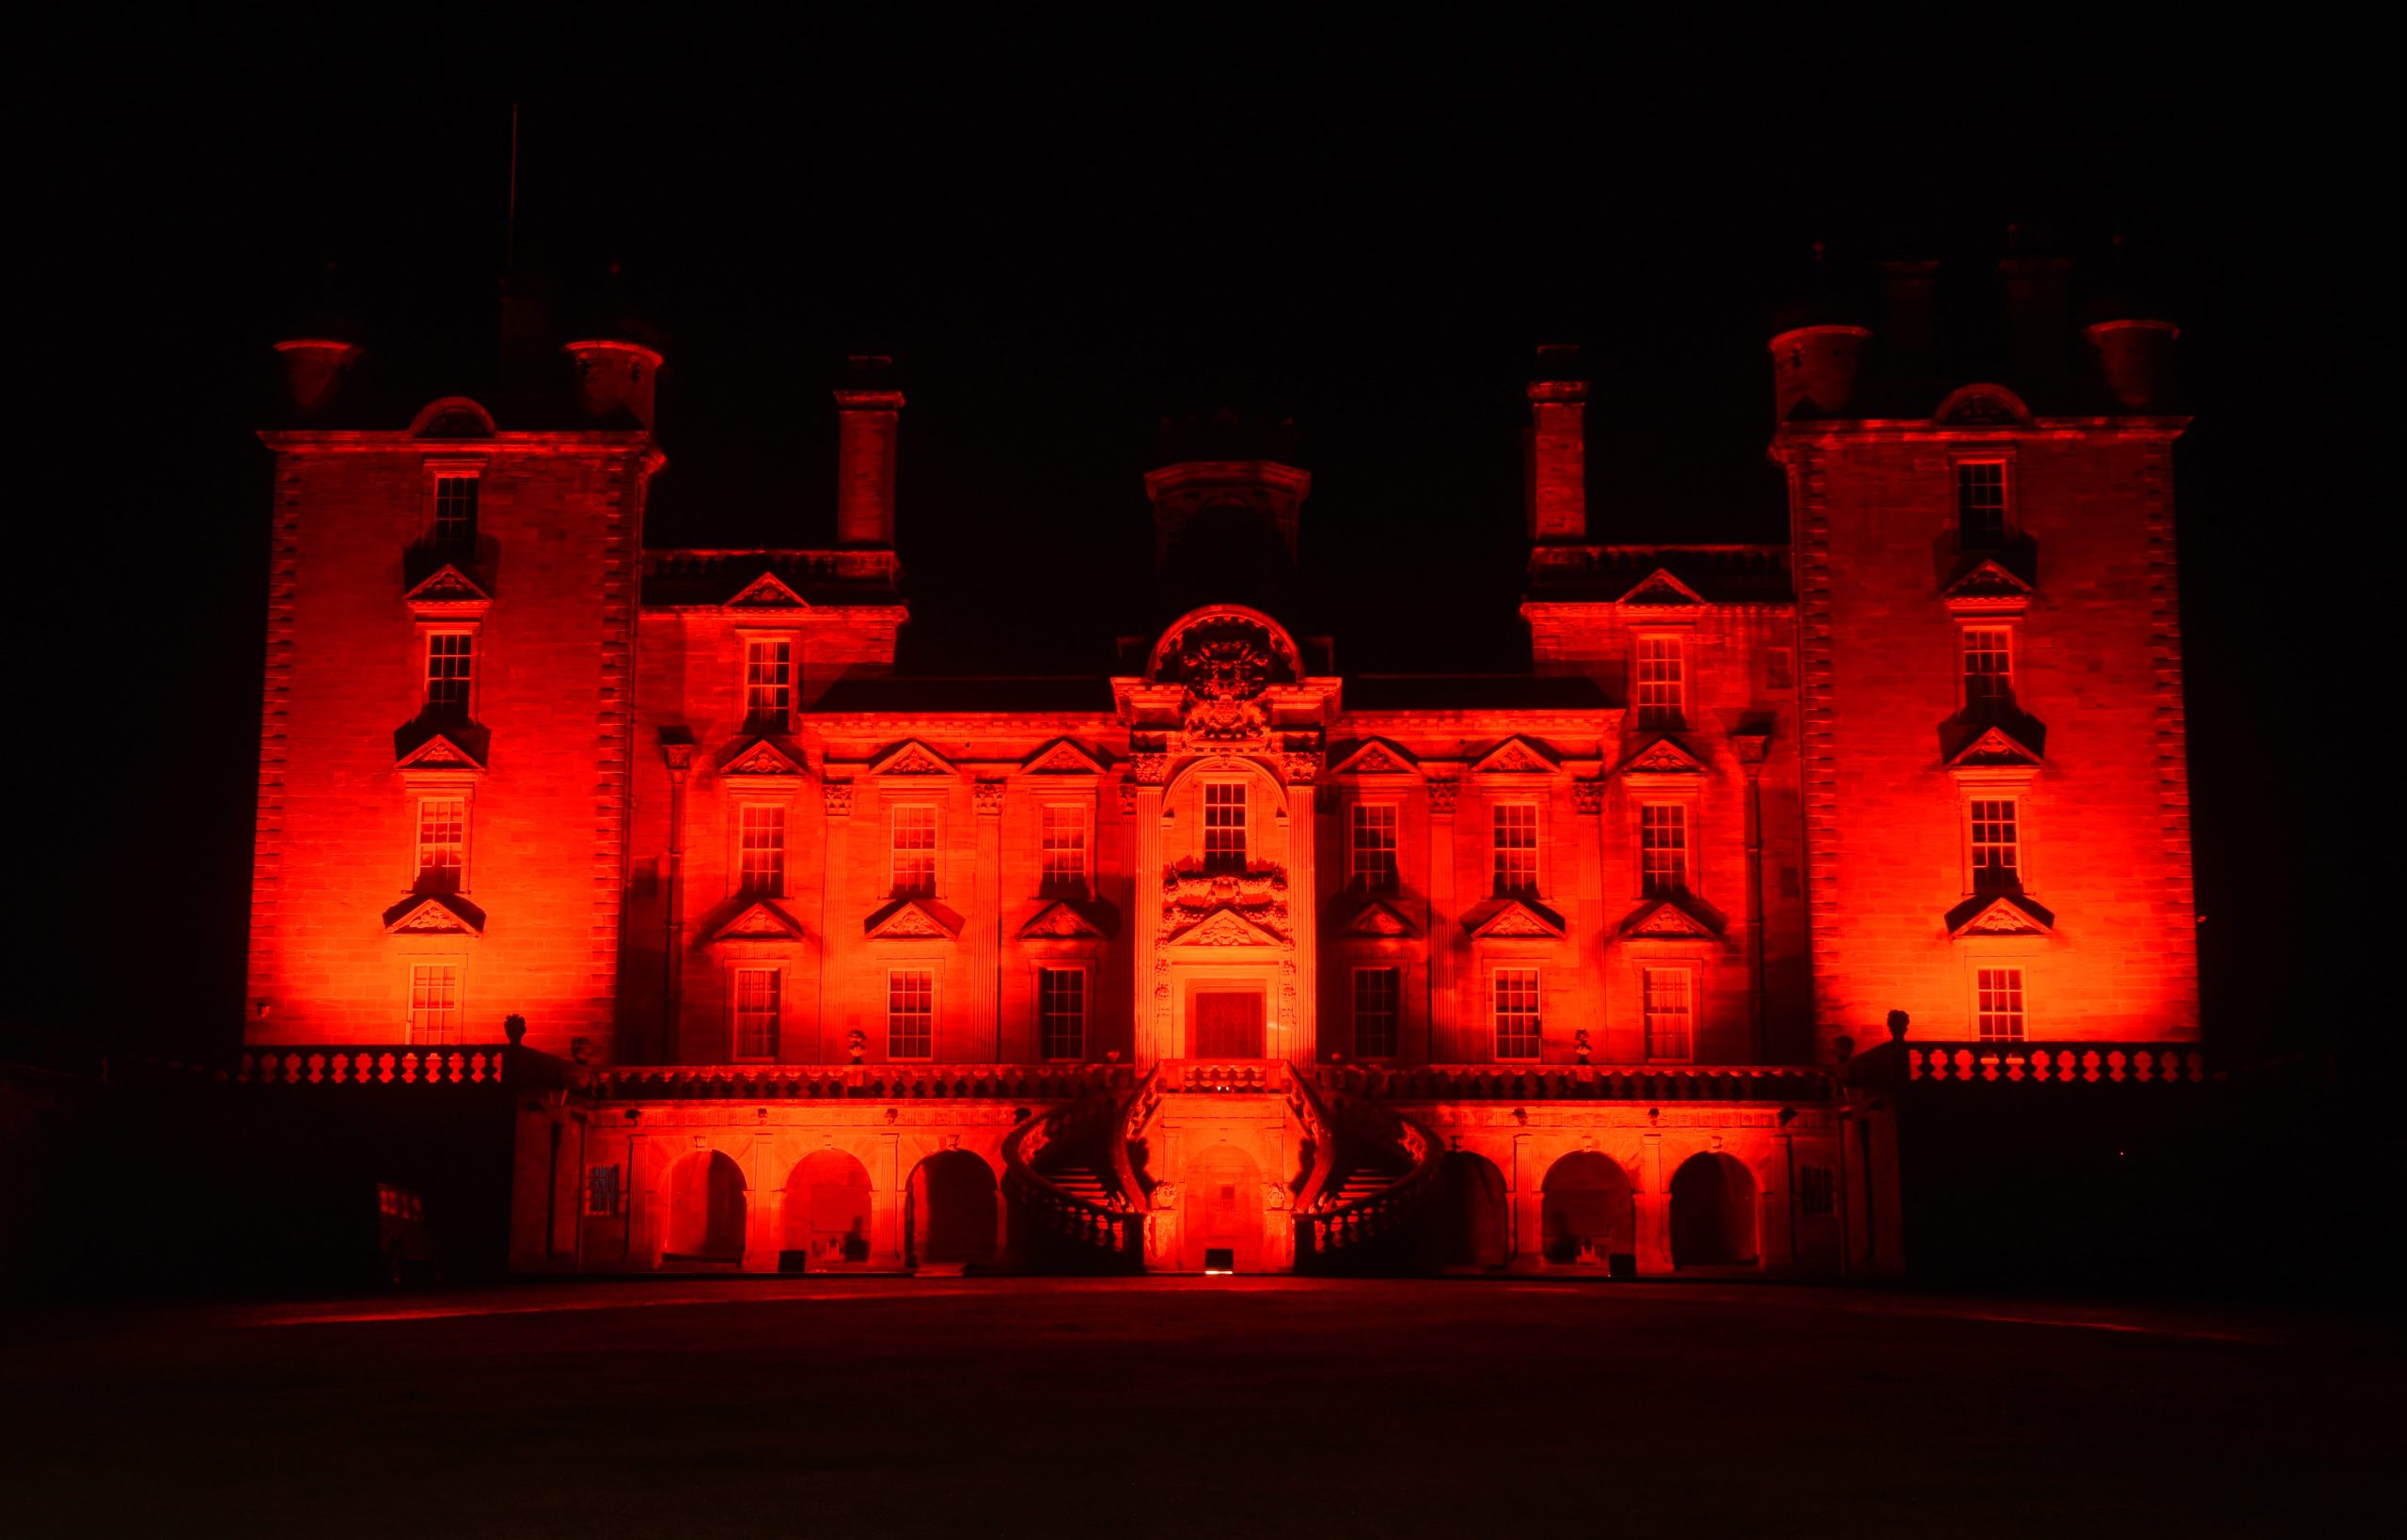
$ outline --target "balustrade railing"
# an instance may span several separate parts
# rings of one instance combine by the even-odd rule
[[[305,1045],[247,1047],[241,1053],[232,1077],[239,1083],[258,1085],[493,1085],[503,1081],[505,1061],[512,1051],[501,1045]]]
[[[1390,1185],[1347,1202],[1308,1202],[1300,1216],[1313,1255],[1327,1256],[1364,1243],[1410,1222],[1435,1193],[1439,1177],[1439,1145],[1414,1120],[1366,1099],[1350,1103],[1343,1120],[1333,1108],[1330,1118],[1353,1124],[1352,1137],[1377,1144],[1392,1144],[1401,1151],[1408,1164],[1405,1173]]]
[[[1282,1092],[1293,1076],[1292,1067],[1282,1060],[1161,1060],[1156,1070],[1156,1087],[1162,1092],[1256,1093]]]
[[[745,1064],[682,1066],[634,1066],[595,1071],[590,1080],[597,1097],[631,1100],[728,1099],[984,1099],[1074,1100],[1128,1083],[1129,1071],[1115,1065],[887,1065]]]
[[[2208,1078],[2204,1052],[2195,1045],[2155,1044],[1910,1044],[1905,1050],[1910,1080],[1929,1082],[2069,1084],[2120,1083],[2198,1083]]]
[[[1117,1141],[1120,1106],[1118,1096],[1104,1093],[1107,1086],[1084,1098],[1030,1118],[1004,1140],[1005,1191],[1020,1203],[1023,1210],[1050,1232],[1093,1252],[1123,1262],[1131,1256],[1141,1232],[1141,1217],[1117,1197],[1099,1203],[1058,1186],[1033,1164],[1040,1154],[1054,1143],[1102,1140],[1107,1145]],[[1125,1154],[1115,1166],[1125,1169]]]
[[[1521,1065],[1490,1063],[1412,1066],[1326,1064],[1314,1068],[1316,1081],[1324,1091],[1382,1100],[1563,1100],[1581,1099],[1667,1101],[1825,1101],[1834,1096],[1833,1078],[1829,1071],[1815,1066]]]

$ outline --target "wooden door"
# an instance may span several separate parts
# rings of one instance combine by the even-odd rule
[[[1199,992],[1194,999],[1195,1018],[1191,1057],[1208,1059],[1258,1059],[1264,1057],[1264,997],[1256,991]]]

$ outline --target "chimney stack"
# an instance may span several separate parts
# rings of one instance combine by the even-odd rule
[[[2019,223],[2007,227],[2007,253],[1998,266],[2006,304],[2010,383],[2028,397],[2052,394],[2062,382],[2069,352],[2069,260],[2052,254],[2053,234],[2046,226]]]
[[[575,390],[579,409],[587,418],[600,425],[630,420],[647,430],[654,427],[656,377],[664,360],[660,354],[638,343],[612,338],[593,338],[567,343],[561,350],[572,357],[576,372]]]
[[[316,416],[328,406],[339,389],[343,376],[363,350],[351,343],[332,338],[313,338],[284,340],[274,345],[284,360],[289,395],[295,412],[305,418]]]
[[[1526,463],[1529,537],[1535,542],[1581,542],[1587,539],[1583,406],[1590,389],[1575,345],[1550,344],[1538,346],[1533,377],[1527,388],[1532,409]]]
[[[895,484],[898,456],[898,415],[905,398],[892,385],[892,359],[883,355],[853,355],[847,359],[847,385],[833,392],[839,408],[838,537],[840,545],[890,548],[894,543]]]

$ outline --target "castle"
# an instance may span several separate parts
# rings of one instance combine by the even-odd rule
[[[1185,458],[1146,474],[1164,621],[1106,678],[926,678],[899,674],[898,444],[905,400],[884,358],[855,358],[840,389],[835,544],[826,549],[648,549],[643,538],[661,348],[635,325],[568,338],[553,400],[514,421],[464,396],[370,424],[354,385],[375,364],[349,336],[285,340],[290,415],[273,431],[275,513],[244,1075],[343,1085],[521,1080],[509,1248],[518,1270],[1073,1268],[1184,1272],[1381,1268],[1886,1275],[1900,1265],[1893,1092],[1907,1077],[2194,1078],[2197,1024],[2173,515],[2172,326],[2130,305],[2072,323],[2062,264],[2016,258],[2002,271],[2010,345],[1993,374],[1956,378],[1931,344],[1931,264],[1888,264],[1875,326],[1809,312],[1772,337],[1772,459],[1786,476],[1792,536],[1786,545],[1617,546],[1590,530],[1580,356],[1541,348],[1528,390],[1528,671],[1514,676],[1347,675],[1289,621],[1310,474],[1275,458]]]

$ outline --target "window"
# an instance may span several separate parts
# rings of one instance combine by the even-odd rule
[[[2016,887],[2020,882],[2018,806],[2015,798],[1974,798],[1969,804],[1971,866],[1976,891]]]
[[[933,897],[936,891],[937,809],[924,805],[902,805],[892,809],[890,831],[893,895],[899,897]]]
[[[1393,892],[1398,885],[1397,833],[1397,808],[1392,804],[1356,804],[1351,810],[1349,877],[1353,883],[1369,892]]]
[[[2010,701],[2012,695],[2011,636],[2009,628],[1999,626],[1970,626],[1962,630],[1963,698],[1967,708]]]
[[[1684,891],[1689,885],[1687,808],[1679,803],[1649,803],[1640,806],[1640,841],[1642,893],[1647,897],[1668,897]]]
[[[745,642],[745,708],[747,726],[753,731],[782,732],[790,726],[793,699],[792,639],[783,637],[749,637]]]
[[[1642,636],[1635,643],[1635,699],[1638,725],[1644,729],[1675,730],[1685,726],[1685,695],[1683,644],[1679,638],[1668,636]]]
[[[1967,550],[1993,549],[2003,543],[2006,533],[2006,464],[2001,461],[1969,461],[1957,464],[1957,501],[1960,545]]]
[[[934,972],[926,968],[898,968],[889,971],[888,1057],[896,1060],[927,1059],[933,1056]]]
[[[1357,1058],[1373,1059],[1392,1057],[1397,1054],[1401,970],[1393,966],[1360,967],[1353,970],[1353,1045]]]
[[[621,1167],[613,1164],[591,1167],[589,1171],[585,1213],[590,1217],[615,1218],[620,1212]]]
[[[1214,872],[1244,872],[1247,862],[1246,830],[1248,799],[1246,786],[1238,782],[1207,782],[1204,787],[1204,837],[1205,870]]]
[[[458,1042],[460,1029],[459,965],[451,963],[430,963],[412,966],[407,1035],[412,1044],[447,1044]]]
[[[419,888],[459,892],[464,886],[466,811],[466,798],[457,796],[421,797],[418,807],[417,847],[417,882]]]
[[[1538,888],[1538,809],[1535,803],[1500,803],[1493,808],[1494,888],[1498,896],[1534,894]]]
[[[759,898],[780,898],[784,897],[785,855],[785,807],[774,804],[746,804],[739,807],[739,891],[747,896]]]
[[[1801,1217],[1812,1218],[1833,1218],[1836,1211],[1836,1185],[1834,1169],[1829,1166],[1808,1165],[1801,1169],[1800,1208]]]
[[[1037,998],[1041,1056],[1049,1060],[1079,1060],[1085,1056],[1086,973],[1079,968],[1040,967],[1037,973]]]
[[[464,632],[429,632],[426,638],[426,706],[432,715],[452,719],[465,719],[470,713],[474,645],[474,635]]]
[[[2023,969],[2017,967],[1983,967],[1976,970],[1976,1013],[1978,1038],[1985,1042],[2020,1042],[2025,1034]]]
[[[1087,865],[1085,809],[1075,805],[1046,805],[1041,811],[1042,890],[1047,894],[1081,893],[1086,889]]]
[[[1642,970],[1642,1005],[1646,1056],[1650,1061],[1690,1061],[1693,1056],[1692,970],[1680,967],[1648,967]]]
[[[1537,1059],[1540,1050],[1541,1033],[1538,969],[1534,967],[1502,967],[1495,970],[1491,982],[1497,1059]]]
[[[775,1055],[780,1011],[780,972],[775,967],[741,967],[734,970],[733,1013],[733,1057],[738,1060],[766,1060]]]
[[[433,528],[433,543],[447,550],[457,551],[472,548],[477,532],[480,483],[478,477],[464,475],[442,475],[435,478]]]

